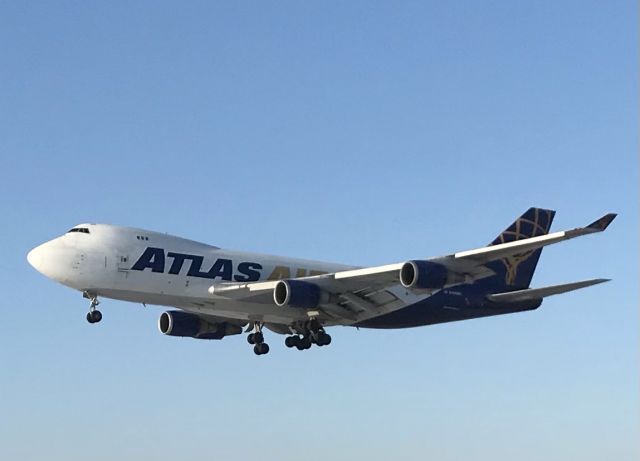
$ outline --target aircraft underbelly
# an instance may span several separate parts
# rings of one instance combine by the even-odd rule
[[[409,328],[485,317],[532,310],[538,308],[541,302],[527,303],[513,303],[500,306],[489,306],[478,303],[468,302],[468,297],[456,301],[442,292],[388,314],[366,320],[353,326],[365,328],[390,329]]]
[[[256,320],[267,322],[288,324],[295,320],[304,320],[308,319],[306,311],[301,309],[279,307],[275,305],[263,304],[245,303],[221,299],[213,299],[170,294],[163,294],[122,289],[97,289],[96,292],[102,296],[109,298],[125,301],[144,304],[177,308],[191,312],[212,315],[245,321]]]

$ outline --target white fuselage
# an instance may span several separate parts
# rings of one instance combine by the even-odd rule
[[[88,294],[138,303],[172,306],[188,311],[237,319],[281,323],[290,321],[291,317],[308,318],[303,310],[267,304],[240,302],[210,294],[209,289],[212,285],[227,282],[270,280],[332,272],[354,268],[355,267],[307,260],[225,250],[209,245],[170,235],[138,229],[102,224],[83,224],[75,227],[69,232],[35,248],[28,254],[29,263],[46,276],[62,284]]]

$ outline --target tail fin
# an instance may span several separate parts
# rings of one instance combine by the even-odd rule
[[[512,290],[528,288],[531,281],[542,250],[541,248],[536,250],[530,251],[486,264],[497,274],[486,280],[492,285]],[[555,214],[555,210],[550,210],[531,207],[495,239],[490,245],[501,244],[547,234],[549,231]]]

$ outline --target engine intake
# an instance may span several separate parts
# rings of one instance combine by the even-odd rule
[[[171,336],[188,337],[200,339],[221,339],[229,335],[240,334],[242,331],[242,327],[225,322],[219,323],[215,323],[209,322],[197,315],[181,311],[167,311],[162,313],[158,321],[158,326],[161,333]]]
[[[440,264],[428,261],[418,260],[415,260],[404,263],[400,270],[399,277],[401,284],[407,288],[430,289],[438,289],[445,286],[448,278],[448,272],[446,267]]]
[[[323,291],[316,285],[308,282],[297,280],[281,280],[276,285],[274,289],[274,301],[276,305],[281,307],[286,306],[309,309],[316,308],[320,303],[323,297]]]

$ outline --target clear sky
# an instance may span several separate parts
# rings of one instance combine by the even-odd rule
[[[638,459],[638,65],[636,1],[578,1],[532,2],[287,2],[34,2],[0,2],[0,199],[2,254],[0,261],[0,459],[66,461],[212,459],[317,460],[634,460]],[[532,284],[539,286],[602,276],[613,282],[548,300],[535,312],[407,330],[383,331],[335,328],[331,347],[300,352],[284,348],[283,337],[269,334],[270,355],[256,358],[242,335],[211,342],[164,337],[155,326],[162,309],[104,300],[100,325],[85,322],[87,303],[80,294],[45,279],[26,263],[27,250],[84,221],[131,225],[168,232],[225,247],[363,265],[383,264],[484,246],[530,205],[557,209],[554,230],[584,225],[608,211],[620,213],[608,232],[545,249]]]

